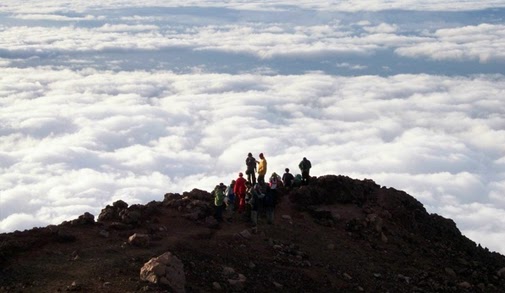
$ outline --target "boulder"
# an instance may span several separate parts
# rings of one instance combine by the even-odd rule
[[[88,212],[86,212],[82,215],[81,215],[76,219],[71,222],[72,224],[77,225],[93,224],[95,223],[95,219],[94,215],[93,215]]]
[[[247,280],[247,278],[242,274],[238,274],[238,278],[236,279],[228,279],[228,282],[230,286],[233,290],[240,291],[244,289],[245,283]]]
[[[181,195],[184,197],[187,197],[193,200],[198,199],[196,200],[201,200],[208,201],[212,199],[212,197],[210,193],[206,191],[198,189],[196,189],[196,188],[189,192],[185,192]]]
[[[138,210],[132,210],[132,211],[125,209],[126,210],[122,210],[119,214],[119,216],[122,222],[126,224],[138,224],[140,223],[141,215],[142,215],[140,211]]]
[[[107,205],[104,209],[102,209],[98,217],[98,222],[107,221],[119,220],[120,218],[120,213],[128,208],[128,204],[122,200],[118,200],[111,205]]]
[[[157,257],[151,259],[140,269],[140,279],[146,281],[156,284],[165,285],[171,288],[174,292],[178,293],[185,292],[185,286],[186,282],[183,262],[170,252],[167,252]]]
[[[128,208],[128,204],[125,202],[121,200],[119,200],[113,203],[113,207],[120,210]]]

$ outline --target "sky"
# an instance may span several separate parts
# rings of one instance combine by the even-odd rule
[[[493,251],[505,252],[505,67],[505,0],[427,1],[384,0],[372,1],[302,1],[274,0],[254,2],[234,0],[225,1],[97,0],[3,0],[0,4],[0,233],[69,221],[88,211],[98,217],[101,209],[120,198],[130,204],[162,200],[166,192],[181,193],[196,188],[209,191],[220,182],[228,183],[244,170],[247,153],[264,153],[268,163],[268,173],[282,173],[286,167],[298,174],[298,162],[305,156],[312,162],[314,176],[332,174],[373,180],[380,185],[406,191],[424,205],[427,211],[453,219],[464,235]]]

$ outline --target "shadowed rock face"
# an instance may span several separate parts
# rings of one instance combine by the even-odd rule
[[[103,209],[95,223],[93,215],[87,213],[74,220],[51,226],[19,232],[0,234],[0,292],[23,291],[53,292],[57,291],[162,292],[176,288],[178,292],[230,291],[265,292],[276,290],[295,292],[501,292],[505,286],[505,257],[481,247],[461,234],[452,220],[428,213],[419,201],[402,191],[379,186],[371,180],[358,180],[343,176],[328,175],[312,179],[310,185],[288,190],[281,188],[278,193],[274,224],[269,226],[261,211],[257,228],[253,229],[244,214],[225,214],[226,222],[219,223],[213,219],[214,207],[212,195],[206,191],[196,189],[180,194],[165,194],[162,201],[153,201],[143,205],[129,205],[123,201],[117,201]],[[153,266],[149,271],[145,267],[149,262],[168,254],[177,261],[176,278],[169,275],[166,267]]]

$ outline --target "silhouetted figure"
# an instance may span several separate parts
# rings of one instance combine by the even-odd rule
[[[256,170],[256,166],[257,162],[255,158],[253,157],[251,153],[248,153],[248,155],[245,162],[246,162],[246,173],[248,182],[249,182],[253,185],[257,184],[256,183],[256,174],[255,176]]]
[[[302,174],[302,185],[308,185],[310,179],[310,175],[311,163],[309,160],[304,157],[300,163],[299,162],[299,167]]]
[[[286,188],[291,188],[293,186],[294,176],[290,173],[288,172],[290,171],[289,168],[286,168],[282,178],[282,181],[283,183]]]
[[[214,216],[217,221],[220,222],[223,220],[222,213],[223,215],[223,205],[225,196],[225,192],[226,186],[222,183],[221,183],[215,187],[213,194],[214,194],[215,214]]]
[[[234,188],[236,181],[232,180],[230,184],[226,189],[225,194],[225,202],[227,209],[227,218],[229,221],[233,218],[235,210],[236,204],[236,197],[234,192]]]

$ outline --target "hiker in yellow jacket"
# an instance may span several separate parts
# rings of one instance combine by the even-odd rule
[[[264,184],[265,182],[265,177],[267,170],[267,162],[262,152],[259,155],[258,170],[257,168],[258,174],[258,179],[257,177],[258,183]]]

